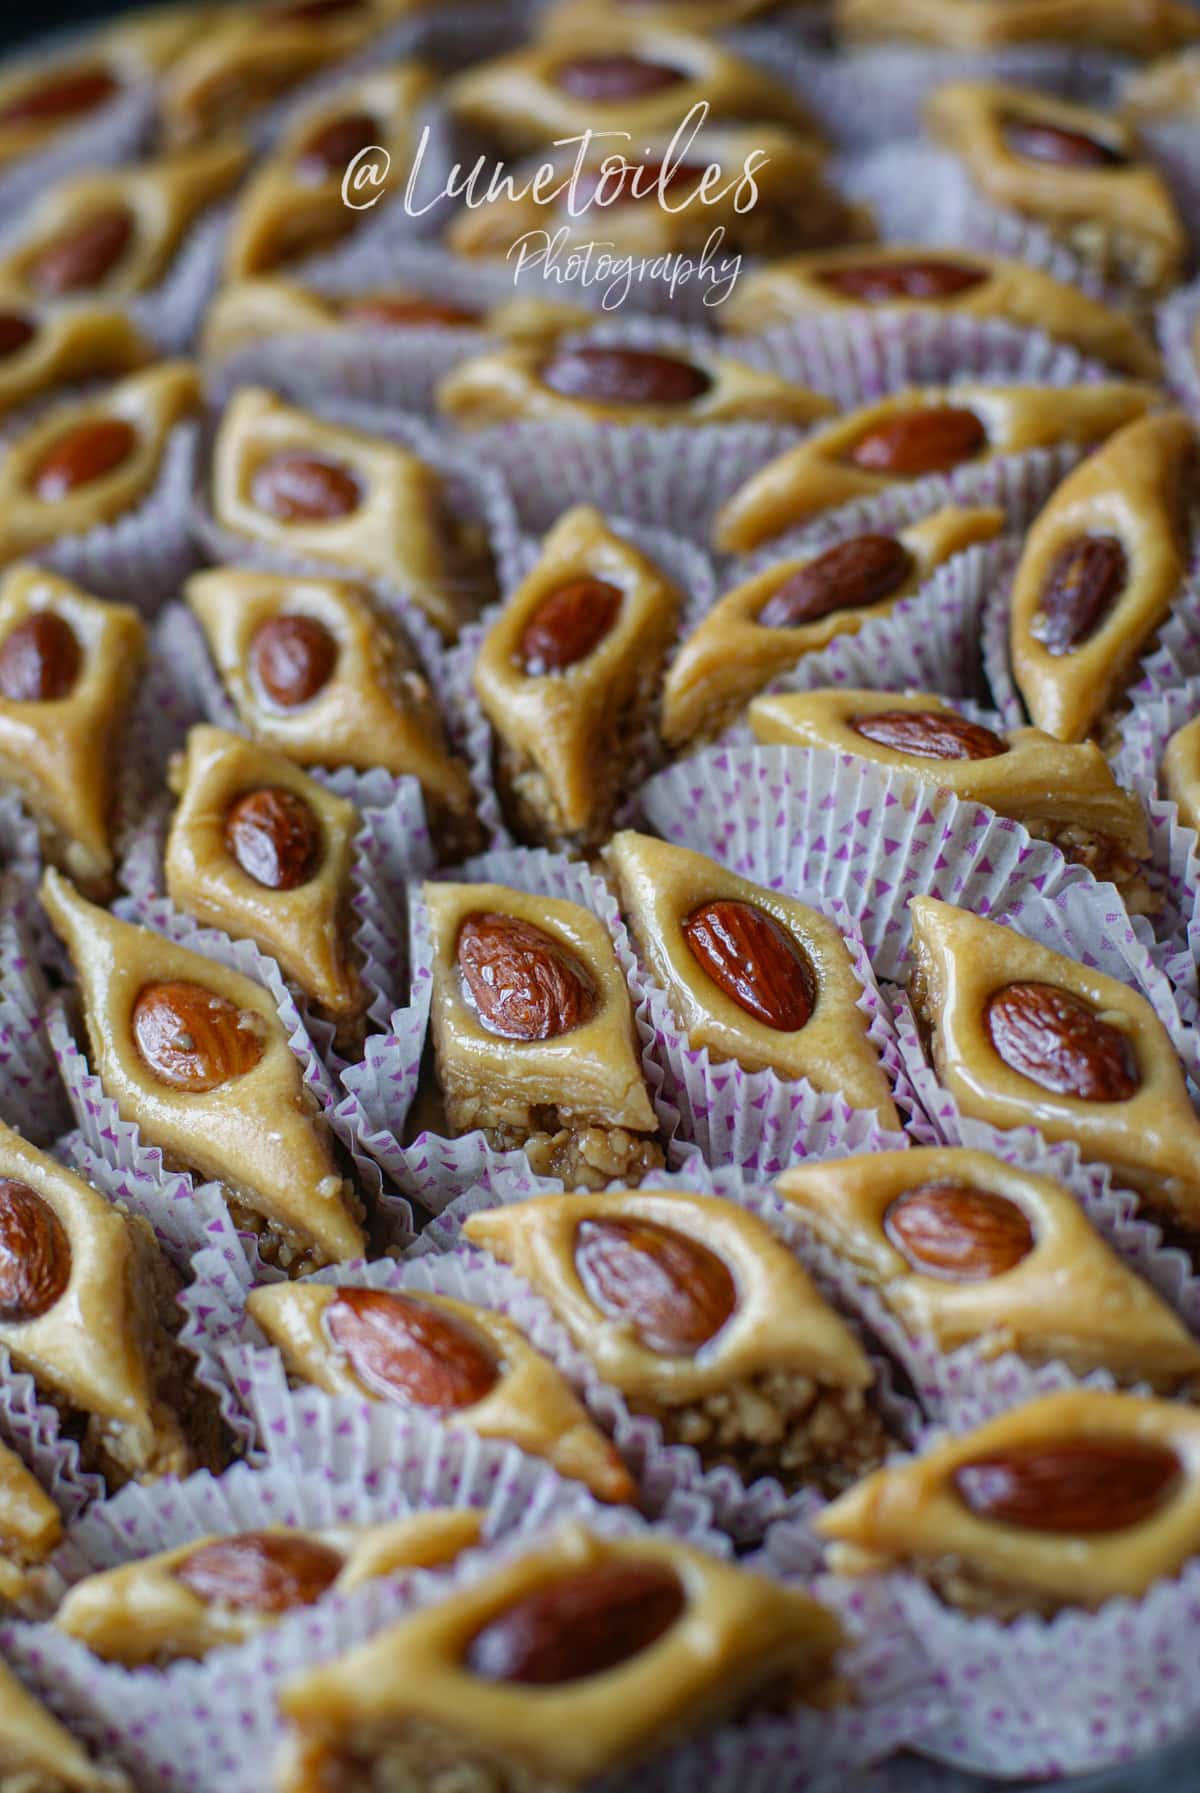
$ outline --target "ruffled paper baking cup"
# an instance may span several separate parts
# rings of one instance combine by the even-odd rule
[[[8,1349],[0,1344],[0,1439],[21,1457],[66,1518],[73,1518],[106,1492],[103,1477],[83,1469],[78,1442],[63,1431],[61,1415],[56,1407],[40,1399],[33,1376],[14,1367]]]
[[[193,345],[207,305],[220,281],[226,240],[234,208],[233,201],[208,207],[188,232],[162,280],[155,288],[130,300],[127,308],[133,321],[165,355],[185,354]]]
[[[1200,418],[1200,359],[1197,352],[1197,328],[1200,323],[1200,279],[1173,292],[1158,308],[1156,315],[1156,330],[1165,360],[1166,381],[1173,394],[1186,408],[1194,421]]]
[[[25,917],[31,905],[18,873],[0,874],[0,1116],[36,1145],[47,1146],[68,1124],[67,1108],[52,1049],[40,1020],[50,994]]]

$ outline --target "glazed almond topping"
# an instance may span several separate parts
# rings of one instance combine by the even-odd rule
[[[719,899],[700,906],[683,923],[683,936],[696,963],[724,994],[760,1024],[778,1031],[793,1032],[803,1028],[811,1017],[817,1001],[817,981],[810,962],[798,943],[773,917],[755,904],[734,899]]]
[[[686,1594],[676,1574],[667,1566],[651,1562],[611,1561],[585,1569],[524,1596],[488,1622],[469,1642],[465,1659],[468,1670],[485,1680],[526,1685],[557,1685],[609,1672],[651,1646],[676,1623],[686,1608]]]
[[[55,1306],[65,1292],[71,1273],[71,1251],[67,1234],[56,1212],[37,1192],[21,1181],[0,1178],[0,1323],[17,1324],[35,1320]]]
[[[613,53],[582,56],[560,64],[554,78],[559,89],[575,98],[603,103],[648,96],[674,87],[688,78],[682,71],[658,62],[625,54]]]
[[[283,709],[293,709],[312,701],[332,677],[338,655],[337,642],[330,631],[319,619],[299,614],[285,613],[264,621],[256,631],[251,644],[250,661],[258,683],[272,704]]]
[[[647,1348],[666,1356],[694,1355],[723,1329],[737,1307],[737,1286],[726,1264],[707,1246],[679,1232],[645,1219],[595,1219],[581,1220],[575,1235],[574,1264],[584,1290],[597,1308],[610,1318],[629,1322]]]
[[[328,1590],[343,1569],[343,1557],[320,1541],[295,1533],[248,1532],[203,1544],[175,1567],[173,1576],[205,1603],[265,1614],[276,1614],[316,1602]]]
[[[1096,631],[1123,594],[1129,578],[1128,560],[1121,542],[1111,535],[1082,536],[1064,546],[1052,561],[1043,584],[1032,632],[1049,654],[1057,656],[1072,652]]]
[[[51,611],[40,611],[29,616],[10,631],[0,646],[0,696],[11,702],[41,702],[59,700],[68,696],[76,684],[82,665],[82,652],[74,631],[66,619]]]
[[[127,250],[133,239],[136,222],[133,212],[124,204],[114,204],[97,211],[88,219],[68,225],[47,243],[27,268],[27,278],[34,288],[49,297],[58,297],[95,288],[106,278]]]
[[[132,1034],[139,1054],[158,1080],[182,1092],[205,1093],[251,1070],[261,1059],[264,1048],[261,1017],[252,1012],[239,1010],[234,1004],[198,983],[182,980],[148,983],[139,994],[132,1013]]]
[[[290,891],[310,880],[320,859],[321,837],[319,822],[310,805],[296,793],[281,787],[262,787],[239,798],[230,808],[225,821],[225,844],[238,865],[257,883],[273,890]]]
[[[21,352],[37,335],[37,327],[35,323],[20,313],[12,311],[0,312],[0,360],[4,360]]]
[[[906,478],[948,471],[979,454],[987,447],[987,428],[975,413],[964,408],[945,405],[923,408],[894,416],[863,434],[849,451],[849,459],[863,470]]]
[[[301,179],[316,183],[336,175],[340,178],[356,155],[369,146],[381,143],[382,128],[378,120],[367,112],[352,112],[333,118],[314,128],[299,150],[296,171]]]
[[[953,1475],[954,1490],[973,1514],[999,1524],[1058,1534],[1095,1535],[1128,1529],[1154,1517],[1177,1489],[1182,1469],[1173,1451],[1132,1437],[1087,1439],[1016,1445],[961,1466]]]
[[[521,637],[520,658],[524,672],[531,677],[561,672],[590,656],[610,632],[619,612],[623,595],[619,587],[600,579],[583,578],[558,588],[544,599],[526,625]]]
[[[283,522],[311,523],[336,520],[349,515],[359,507],[362,495],[357,477],[340,463],[299,451],[286,451],[269,458],[255,472],[251,485],[251,498],[256,508]]]
[[[980,760],[996,757],[1008,751],[1007,743],[992,731],[952,712],[893,710],[850,719],[849,726],[859,735],[877,744],[918,757],[946,760]]]
[[[101,65],[55,70],[29,84],[0,108],[0,127],[24,126],[57,123],[82,116],[102,105],[118,91],[118,82],[111,72]]]
[[[482,315],[478,310],[426,297],[378,294],[346,298],[339,307],[342,319],[384,327],[415,328],[431,326],[470,327],[480,322]]]
[[[1082,132],[1072,130],[1044,121],[1009,120],[1004,127],[1004,136],[1007,147],[1015,154],[1027,160],[1074,168],[1112,168],[1126,165],[1129,159],[1122,150]]]
[[[821,283],[841,296],[863,304],[887,303],[902,300],[926,301],[957,296],[983,283],[989,277],[988,270],[967,264],[915,258],[911,261],[880,263],[865,262],[824,271],[817,277]]]
[[[1092,1102],[1115,1102],[1129,1099],[1137,1092],[1141,1081],[1134,1049],[1124,1033],[1100,1017],[1089,1003],[1056,986],[1037,982],[1015,982],[990,997],[985,1012],[985,1024],[996,1052],[1008,1067],[1053,1093]]]
[[[137,445],[137,434],[133,426],[119,417],[97,417],[81,421],[58,436],[45,451],[30,475],[30,489],[39,500],[46,503],[61,502],[77,490],[113,473],[132,455]]]
[[[532,1041],[553,1038],[577,1028],[590,1019],[595,1010],[596,994],[592,979],[575,955],[557,939],[529,922],[496,912],[482,912],[465,918],[458,935],[456,953],[467,999],[483,1027],[492,1033],[515,1040]]]
[[[1016,1203],[996,1193],[949,1182],[926,1184],[903,1193],[887,1208],[883,1224],[885,1235],[915,1271],[949,1281],[972,1282],[988,1280],[1015,1268],[1033,1249],[1036,1242],[1031,1222]]]
[[[395,1292],[361,1288],[342,1288],[324,1312],[324,1329],[362,1384],[374,1394],[394,1402],[450,1412],[474,1406],[489,1395],[499,1379],[500,1370],[488,1343],[445,1311]]]
[[[645,350],[596,346],[585,346],[558,351],[541,369],[541,383],[562,396],[604,404],[660,406],[684,406],[703,396],[713,384],[707,371],[681,359]]]
[[[892,596],[911,575],[915,561],[901,542],[886,534],[865,534],[830,547],[789,576],[767,600],[755,619],[759,626],[770,628],[801,627],[843,610],[868,607]]]

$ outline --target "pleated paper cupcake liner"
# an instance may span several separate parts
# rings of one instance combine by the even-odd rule
[[[1200,226],[1200,155],[1197,151],[1194,123],[1185,119],[1165,117],[1139,120],[1137,129],[1140,146],[1145,155],[1157,168],[1169,188],[1177,210],[1194,246]]]
[[[208,303],[220,282],[225,245],[234,204],[227,201],[207,208],[186,236],[162,281],[153,289],[132,299],[127,308],[132,320],[166,356],[185,353],[193,347]]]
[[[83,1468],[78,1441],[64,1432],[59,1409],[41,1399],[32,1375],[15,1368],[7,1348],[0,1344],[0,1439],[22,1459],[68,1521],[78,1515],[86,1506],[104,1496],[106,1486],[101,1476]]]
[[[1167,383],[1172,393],[1188,411],[1194,422],[1200,418],[1200,359],[1197,352],[1197,327],[1200,322],[1200,279],[1176,290],[1159,306],[1156,317],[1156,331],[1164,355]]]
[[[63,131],[46,149],[17,160],[0,177],[0,215],[11,217],[24,210],[46,192],[71,177],[113,167],[134,157],[150,135],[155,113],[156,99],[153,80],[121,93],[75,128]]]
[[[38,1147],[50,1144],[69,1122],[66,1103],[54,1056],[40,1019],[50,994],[26,917],[35,904],[16,872],[0,874],[0,1116]]]

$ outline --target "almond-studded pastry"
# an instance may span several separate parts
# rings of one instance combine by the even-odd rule
[[[437,391],[437,407],[461,427],[478,428],[515,418],[566,422],[690,426],[747,421],[805,425],[836,411],[833,402],[824,395],[711,351],[690,347],[684,355],[654,348],[583,342],[513,345],[464,360],[443,379]]]
[[[433,88],[433,74],[419,63],[399,61],[338,87],[333,94],[303,111],[268,158],[258,165],[240,198],[226,250],[226,274],[235,279],[265,273],[333,245],[365,218],[375,218],[377,207],[357,211],[343,196],[343,184],[355,160],[374,148],[390,157],[388,183],[391,192],[401,192],[415,148],[417,114]],[[369,159],[383,166],[384,154]]]
[[[32,1375],[43,1397],[58,1406],[70,1431],[78,1433],[84,1463],[106,1475],[111,1485],[222,1466],[220,1430],[216,1414],[194,1383],[192,1362],[174,1340],[183,1316],[176,1306],[177,1280],[144,1220],[130,1217],[73,1173],[0,1122],[0,1340],[16,1366]]]
[[[32,299],[57,300],[84,294],[104,300],[127,298],[159,283],[184,236],[203,210],[230,190],[245,168],[248,152],[240,142],[226,141],[173,154],[154,161],[72,177],[46,192],[32,209],[14,246],[0,259],[0,282]]]
[[[800,553],[780,560],[734,587],[711,608],[673,657],[663,687],[661,730],[673,748],[714,736],[736,719],[747,702],[773,679],[791,670],[806,654],[825,648],[837,635],[857,632],[868,619],[886,614],[902,599],[912,595],[947,560],[969,547],[992,539],[1003,527],[1004,513],[997,509],[947,506],[892,534],[874,531],[856,535],[818,552]]]
[[[786,1079],[805,1079],[822,1092],[839,1094],[853,1107],[875,1110],[881,1125],[897,1129],[900,1123],[859,1002],[863,994],[842,935],[834,923],[814,907],[740,877],[700,853],[627,830],[614,835],[604,855],[618,883],[622,907],[644,960],[665,990],[670,1005],[692,1048],[707,1048],[714,1059],[734,1059],[753,1072],[767,1067]]]
[[[1187,235],[1163,176],[1142,154],[1135,131],[1116,114],[1092,109],[1031,89],[979,81],[961,81],[938,88],[926,109],[928,128],[959,157],[970,180],[987,201],[1041,222],[1102,275],[1156,294],[1179,278],[1187,256]]]
[[[228,282],[214,297],[207,310],[202,339],[204,355],[215,358],[274,337],[328,331],[476,330],[514,339],[548,340],[563,330],[585,326],[590,314],[577,307],[530,299],[512,299],[486,309],[449,300],[403,284],[336,294],[322,292],[293,279],[264,276]]]
[[[1130,79],[1122,88],[1120,109],[1123,115],[1136,123],[1141,120],[1157,121],[1175,116],[1194,117],[1200,110],[1200,49],[1187,49],[1153,62]]]
[[[1181,411],[1148,416],[1121,429],[1059,485],[1028,533],[1013,587],[1010,615],[1010,647],[1014,676],[1034,723],[1063,741],[1079,741],[1094,732],[1121,696],[1139,658],[1166,617],[1187,570],[1184,513],[1195,443],[1191,426]]]
[[[1030,1362],[1065,1361],[1079,1376],[1104,1368],[1124,1382],[1148,1382],[1166,1394],[1200,1374],[1200,1345],[1154,1289],[1131,1271],[1092,1227],[1074,1195],[1060,1184],[981,1151],[914,1148],[797,1167],[777,1178],[778,1194],[801,1209],[817,1238],[851,1263],[916,1338],[932,1338],[944,1352],[972,1342],[988,1357],[1014,1350]]]
[[[935,1070],[964,1113],[1001,1128],[1034,1125],[1050,1140],[1072,1139],[1084,1157],[1111,1164],[1117,1184],[1140,1191],[1151,1208],[1194,1230],[1200,1225],[1200,1128],[1169,1036],[1144,996],[1108,975],[1086,967],[1015,931],[928,896],[911,898],[914,962],[909,987],[919,1019],[929,1035]]]
[[[1129,56],[1152,56],[1200,37],[1200,21],[1192,7],[1174,0],[1036,0],[936,0],[834,0],[834,26],[839,35],[853,40],[906,39],[950,50],[987,52],[1016,44],[1039,42],[1076,44],[1085,49],[1104,49]]]
[[[615,22],[628,20],[631,13],[642,26],[687,32],[714,33],[735,27],[765,12],[777,10],[773,0],[634,0],[632,7],[629,0],[555,0],[537,16],[538,31],[544,36],[574,39],[582,28],[593,29],[598,19]]]
[[[1200,830],[1200,716],[1175,731],[1170,738],[1164,752],[1161,767],[1161,780],[1167,797],[1177,805],[1181,822],[1192,830]]]
[[[240,718],[256,738],[302,766],[351,767],[363,771],[378,766],[395,775],[415,775],[439,832],[466,825],[472,805],[466,766],[449,754],[438,710],[411,647],[390,618],[383,616],[366,591],[345,582],[221,567],[191,576],[184,594],[205,633],[212,658]]]
[[[53,573],[31,565],[17,565],[0,580],[0,779],[17,789],[39,823],[48,856],[89,887],[105,887],[114,867],[109,828],[117,753],[131,698],[145,657],[147,636],[139,615],[127,606],[99,601]]]
[[[730,1464],[747,1483],[768,1474],[789,1488],[817,1484],[828,1492],[846,1487],[886,1455],[886,1434],[867,1397],[874,1375],[860,1343],[820,1296],[801,1264],[760,1219],[733,1203],[675,1191],[647,1190],[543,1197],[472,1214],[463,1225],[467,1237],[519,1271],[551,1306],[604,1380],[622,1391],[632,1411],[657,1418],[668,1442],[692,1445],[706,1465]]]
[[[285,756],[241,736],[203,725],[191,728],[184,751],[172,767],[170,782],[179,798],[164,851],[166,891],[177,908],[236,937],[254,939],[315,1004],[344,1026],[360,1017],[368,996],[356,969],[350,937],[350,877],[360,816],[354,805],[306,775]]]
[[[581,905],[492,884],[425,884],[433,942],[432,1036],[437,1077],[452,1134],[482,1129],[496,1149],[524,1149],[538,1174],[561,1177],[568,1186],[603,1187],[614,1178],[636,1183],[647,1170],[662,1166],[657,1119],[645,1087],[627,982],[605,924]]]
[[[131,375],[94,396],[57,407],[5,445],[0,458],[0,561],[12,560],[65,536],[109,522],[135,507],[153,487],[172,428],[199,407],[200,387],[193,365],[183,361],[163,361]]]
[[[360,1204],[335,1164],[331,1142],[269,994],[260,984],[144,928],[125,922],[84,900],[64,878],[49,870],[42,884],[43,904],[70,954],[78,976],[93,1067],[125,1119],[137,1124],[147,1144],[160,1146],[169,1162],[223,1183],[235,1218],[256,1233],[264,1256],[293,1273],[364,1254]]]
[[[81,1744],[0,1661],[0,1785],[14,1793],[104,1793],[133,1793],[132,1784],[120,1770],[96,1764]]]
[[[1188,1405],[1107,1392],[1075,1390],[1033,1400],[908,1462],[879,1470],[818,1515],[813,1524],[831,1544],[830,1561],[837,1572],[854,1575],[902,1568],[923,1575],[949,1604],[1006,1619],[1027,1612],[1053,1613],[1065,1607],[1094,1608],[1115,1597],[1137,1598],[1162,1577],[1175,1575],[1200,1548],[1200,1414]]]
[[[535,1349],[514,1322],[495,1311],[438,1294],[308,1282],[257,1287],[247,1298],[247,1312],[281,1353],[290,1376],[338,1395],[358,1395],[421,1410],[490,1438],[509,1440],[529,1454],[546,1459],[560,1474],[582,1482],[601,1500],[626,1503],[636,1499],[635,1487],[623,1463],[552,1362]]]
[[[9,1448],[0,1443],[0,1604],[21,1599],[27,1590],[29,1572],[44,1562],[62,1541],[62,1521],[57,1507],[21,1459]],[[20,1199],[9,1195],[14,1186],[8,1181],[0,1183],[0,1213],[3,1217],[6,1248],[10,1241],[14,1221],[20,1221]],[[21,1273],[17,1264],[10,1268],[7,1263],[0,1282],[6,1307],[9,1301],[12,1280]],[[0,1768],[4,1767],[3,1728],[0,1722]]]
[[[1150,850],[1147,816],[1138,798],[1118,785],[1107,760],[1094,742],[1063,744],[1037,728],[1018,728],[999,734],[963,716],[936,693],[895,693],[839,687],[820,691],[766,695],[752,702],[746,719],[758,742],[827,750],[902,769],[971,803],[981,803],[1020,822],[1030,833],[1057,846],[1067,858],[1116,885],[1131,913],[1154,913],[1159,903],[1143,872]]]
[[[156,350],[123,310],[109,306],[44,302],[31,303],[19,289],[0,285],[0,414],[9,412],[41,394],[77,380],[121,375],[145,366],[155,358]]]
[[[541,557],[482,640],[473,675],[474,687],[496,737],[496,773],[502,795],[524,838],[580,848],[606,840],[629,766],[638,751],[680,610],[681,594],[643,553],[610,530],[597,510],[580,506],[563,515],[543,541]]]
[[[515,1561],[375,1635],[368,1643],[284,1685],[279,1701],[288,1732],[277,1785],[280,1793],[316,1793],[335,1786],[577,1789],[708,1727],[770,1689],[796,1702],[826,1695],[842,1637],[836,1620],[806,1594],[728,1564],[661,1534],[604,1539],[573,1523]]]
[[[480,1539],[479,1513],[434,1508],[381,1524],[330,1526],[313,1530],[281,1525],[254,1532],[207,1536],[87,1577],[70,1589],[55,1614],[55,1626],[84,1643],[98,1658],[132,1667],[163,1664],[183,1658],[203,1658],[210,1650],[242,1644],[290,1614],[329,1595],[345,1595],[369,1581],[411,1568],[443,1566]]]
[[[622,149],[630,142],[638,151],[663,133],[670,137],[697,104],[706,105],[705,121],[781,122],[809,133],[813,127],[801,103],[786,86],[715,42],[682,33],[624,22],[606,21],[572,33],[570,40],[540,41],[468,69],[448,83],[447,98],[454,116],[509,151],[535,149],[585,131],[629,134],[609,141]]]
[[[264,388],[240,388],[226,409],[213,446],[212,505],[218,523],[240,535],[299,556],[312,556],[382,580],[414,599],[444,636],[451,639],[478,608],[484,586],[479,543],[472,528],[451,519],[441,477],[414,453],[390,441],[331,423],[282,402]]]
[[[744,273],[717,315],[724,330],[749,336],[822,312],[868,309],[885,317],[904,311],[1003,319],[1045,332],[1118,370],[1148,380],[1161,375],[1161,357],[1151,341],[1127,315],[1027,263],[965,249],[895,243],[815,251],[785,258]]]
[[[979,466],[1003,456],[1054,446],[1090,447],[1148,410],[1159,395],[1148,385],[1120,382],[1071,387],[993,386],[964,382],[947,387],[904,390],[846,413],[752,475],[718,512],[715,541],[725,551],[744,551],[812,519],[821,512],[928,475],[951,473],[965,465]]]
[[[599,238],[617,254],[658,256],[702,252],[714,231],[722,231],[721,254],[768,255],[803,246],[850,240],[866,230],[864,218],[825,179],[825,155],[821,146],[784,127],[715,127],[700,132],[684,147],[673,143],[670,131],[634,148],[600,139],[571,180],[579,155],[578,146],[542,157],[560,172],[554,189],[501,194],[483,205],[461,209],[445,234],[450,247],[462,255],[504,257],[529,233],[547,231],[558,240],[581,247]]]

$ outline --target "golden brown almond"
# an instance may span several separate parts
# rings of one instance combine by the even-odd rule
[[[1094,168],[1119,167],[1127,164],[1128,158],[1121,149],[1087,134],[1042,121],[1009,120],[1004,127],[1005,143],[1012,153],[1025,159],[1070,168]]]
[[[134,427],[123,419],[115,417],[96,417],[86,419],[66,430],[55,439],[36,464],[30,476],[29,487],[38,499],[45,503],[61,502],[78,489],[105,477],[121,466],[135,450],[138,438]]]
[[[95,288],[105,279],[128,249],[134,235],[135,219],[131,210],[122,203],[103,208],[86,220],[68,225],[45,245],[27,268],[27,278],[36,291],[56,297]]]
[[[138,995],[131,1017],[132,1034],[139,1054],[157,1078],[174,1089],[195,1093],[207,1092],[253,1069],[263,1055],[262,1017],[252,1011],[244,1011],[203,985],[183,979],[148,983]]]
[[[899,540],[884,534],[863,534],[829,548],[792,574],[768,599],[754,620],[766,628],[800,627],[842,610],[867,607],[892,596],[910,576],[915,562]]]
[[[1049,654],[1058,656],[1073,651],[1100,626],[1122,594],[1128,581],[1128,561],[1121,541],[1110,535],[1082,536],[1064,546],[1054,558],[1043,582],[1032,632]]]
[[[523,630],[519,651],[523,671],[530,676],[542,676],[563,671],[592,654],[615,623],[623,598],[621,588],[601,579],[583,578],[556,589],[543,600]]]
[[[0,312],[0,359],[7,359],[23,350],[37,335],[37,325],[21,313],[13,311]]]
[[[693,1355],[721,1331],[737,1307],[737,1287],[727,1265],[706,1246],[674,1230],[647,1220],[584,1219],[575,1231],[574,1264],[582,1286],[596,1307],[607,1316],[631,1324],[644,1345],[664,1355]]]
[[[586,1023],[594,1013],[596,996],[592,979],[577,957],[556,938],[531,923],[502,913],[482,912],[466,917],[459,931],[455,952],[469,1002],[485,1029],[506,1038],[530,1041],[558,1037]]]
[[[322,1542],[299,1534],[248,1532],[205,1543],[174,1567],[173,1576],[204,1602],[260,1614],[277,1614],[314,1603],[329,1589],[343,1568],[343,1556]]]
[[[283,787],[263,787],[242,795],[229,809],[225,823],[225,838],[228,851],[243,871],[257,883],[273,890],[290,891],[306,883],[316,871],[321,851],[321,829],[314,810],[301,796]]]
[[[1098,1015],[1092,1006],[1068,991],[1042,982],[1014,982],[995,993],[986,1004],[985,1023],[995,1050],[1006,1065],[1050,1092],[1087,1101],[1114,1102],[1130,1099],[1141,1085],[1138,1063],[1132,1043],[1124,1033]]]
[[[71,1275],[71,1249],[67,1234],[56,1212],[37,1192],[21,1181],[0,1178],[0,1323],[15,1324],[32,1321],[49,1311],[63,1296]]]
[[[29,616],[10,631],[0,648],[0,696],[12,702],[40,702],[58,700],[68,696],[78,678],[82,663],[82,654],[77,637],[66,619],[51,611],[41,611]]]
[[[679,358],[645,350],[611,347],[587,346],[558,350],[540,371],[543,384],[564,397],[602,404],[661,406],[685,406],[708,392],[712,380],[705,370]]]
[[[479,310],[425,297],[406,297],[399,295],[375,294],[345,299],[340,306],[340,316],[346,320],[391,328],[452,327],[472,327],[481,322],[483,314]]]
[[[1152,1518],[1172,1495],[1180,1480],[1180,1465],[1172,1450],[1133,1438],[1097,1438],[1017,1445],[963,1465],[954,1473],[953,1484],[960,1499],[976,1516],[1001,1524],[1062,1535],[1091,1535],[1124,1530]]]
[[[952,712],[893,710],[852,718],[849,725],[859,735],[880,745],[918,757],[946,760],[980,760],[998,756],[1008,751],[1007,743],[992,731]]]
[[[344,1354],[353,1372],[368,1390],[384,1399],[441,1411],[460,1411],[483,1401],[499,1381],[499,1370],[488,1343],[454,1318],[432,1306],[396,1292],[363,1288],[342,1288],[324,1312],[324,1327],[332,1343]]]
[[[316,522],[336,520],[351,514],[361,503],[361,492],[358,480],[351,470],[340,464],[317,455],[296,451],[284,451],[264,462],[256,471],[251,484],[251,500],[258,509],[283,522]]]
[[[668,89],[686,80],[683,72],[666,64],[627,54],[612,53],[585,55],[561,63],[552,77],[560,90],[580,100],[606,103],[648,96]]]
[[[663,1563],[608,1561],[583,1570],[522,1597],[492,1619],[469,1641],[465,1661],[469,1672],[489,1681],[530,1685],[557,1685],[608,1672],[651,1646],[678,1620],[688,1603],[678,1576]]]
[[[1015,1268],[1034,1248],[1035,1236],[1028,1218],[1016,1203],[998,1193],[949,1182],[932,1182],[907,1191],[890,1204],[884,1216],[884,1232],[890,1242],[916,1272],[952,1281],[969,1282],[988,1280]]]
[[[985,425],[973,411],[943,404],[899,414],[865,432],[849,451],[849,459],[863,470],[907,478],[948,471],[973,458],[988,446]]]
[[[817,983],[811,964],[799,943],[768,913],[754,904],[734,899],[719,899],[699,906],[683,923],[684,938],[694,959],[724,994],[758,1022],[777,1031],[792,1032],[805,1027],[817,1002]]]
[[[355,157],[368,147],[379,144],[382,131],[379,121],[368,112],[351,112],[333,118],[314,128],[301,145],[296,162],[296,174],[304,181],[318,183],[334,177],[341,178]]]
[[[22,89],[0,109],[0,127],[57,123],[79,117],[98,108],[118,91],[118,82],[110,71],[102,65],[84,66],[71,69],[59,69],[37,79]]]
[[[285,613],[266,620],[256,631],[251,644],[250,659],[257,682],[273,704],[284,709],[293,709],[309,702],[322,690],[332,676],[338,658],[338,646],[330,630],[318,619],[304,615]]]
[[[873,263],[869,261],[827,270],[818,275],[820,283],[842,296],[864,305],[902,301],[930,301],[958,296],[989,279],[989,270],[965,263],[915,258],[904,262]]]

